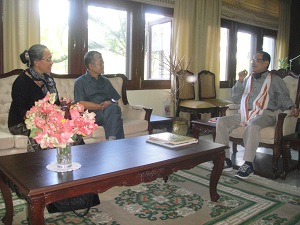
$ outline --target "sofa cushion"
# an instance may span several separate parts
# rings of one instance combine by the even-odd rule
[[[19,149],[23,149],[26,148],[27,150],[28,137],[24,135],[14,135],[15,143],[15,148]]]
[[[8,124],[8,116],[9,110],[11,103],[12,99],[11,98],[11,93],[12,85],[14,81],[17,77],[19,75],[13,75],[15,76],[6,77],[1,79],[0,84],[0,97],[1,95],[0,102],[0,128],[4,128],[3,129],[7,128]]]
[[[0,149],[5,149],[14,148],[15,144],[14,145],[15,140],[14,139],[14,135],[12,135],[9,131],[7,127],[6,129],[0,128]]]
[[[75,79],[69,78],[56,79],[58,78],[55,79],[57,89],[59,94],[60,99],[61,98],[65,98],[69,100],[73,100],[74,98],[74,85]]]
[[[123,120],[123,122],[124,132],[126,136],[132,134],[138,133],[142,131],[147,131],[148,129],[148,122],[145,120],[135,120],[129,119],[131,120]]]
[[[103,127],[104,126],[99,126],[91,135],[92,138],[103,137],[104,139],[100,141],[104,141],[105,139],[105,131]]]

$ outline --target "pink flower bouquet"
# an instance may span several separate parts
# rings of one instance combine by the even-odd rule
[[[76,138],[76,135],[80,135],[85,136],[90,135],[98,126],[95,122],[95,113],[86,111],[84,111],[84,106],[78,103],[72,104],[68,104],[69,106],[70,119],[65,119],[65,111],[61,107],[54,104],[56,93],[48,94],[42,99],[36,102],[34,106],[26,113],[26,119],[25,121],[27,128],[31,130],[30,137],[34,138],[41,147],[42,148],[52,148],[56,147],[65,148],[67,144],[73,143]],[[64,100],[65,103],[70,101]]]

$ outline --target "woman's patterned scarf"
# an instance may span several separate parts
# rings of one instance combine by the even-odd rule
[[[248,110],[248,103],[249,97],[252,91],[253,79],[251,75],[247,81],[246,85],[241,101],[240,114],[241,112],[241,124],[242,126],[246,126],[249,120],[250,120],[258,115],[262,114],[263,110],[267,107],[269,99],[269,95],[268,93],[271,82],[271,78],[272,78],[271,74],[269,73],[266,78],[260,92],[256,98],[253,103],[252,110]]]
[[[56,97],[58,98],[58,94],[54,80],[50,74],[40,74],[37,72],[31,67],[30,67],[26,70],[34,81],[42,81],[43,83],[41,87],[44,94],[46,95],[47,92],[54,93],[56,93]]]

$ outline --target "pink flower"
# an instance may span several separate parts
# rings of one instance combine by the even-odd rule
[[[54,104],[55,100],[55,94],[48,94],[42,99],[36,102],[34,106],[26,113],[26,119],[25,121],[27,128],[31,130],[30,137],[33,137],[42,148],[49,148],[60,147],[65,148],[67,144],[72,143],[76,139],[76,135],[89,136],[98,126],[95,122],[95,113],[90,113],[86,110],[85,112],[83,105],[77,103],[72,105],[69,100],[63,99],[65,105],[67,105],[72,119],[65,118],[65,111],[61,107]]]

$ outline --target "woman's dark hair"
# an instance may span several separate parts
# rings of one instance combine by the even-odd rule
[[[95,63],[95,55],[100,55],[98,56],[102,57],[102,54],[100,52],[96,51],[90,51],[86,53],[84,57],[84,63],[87,69],[88,67],[88,65],[91,64]]]
[[[44,51],[47,47],[44,45],[38,44],[31,46],[29,50],[25,50],[24,52],[20,54],[20,58],[23,64],[25,64],[29,67],[32,67],[34,65],[34,61],[37,60],[41,60],[43,58],[44,52]]]

